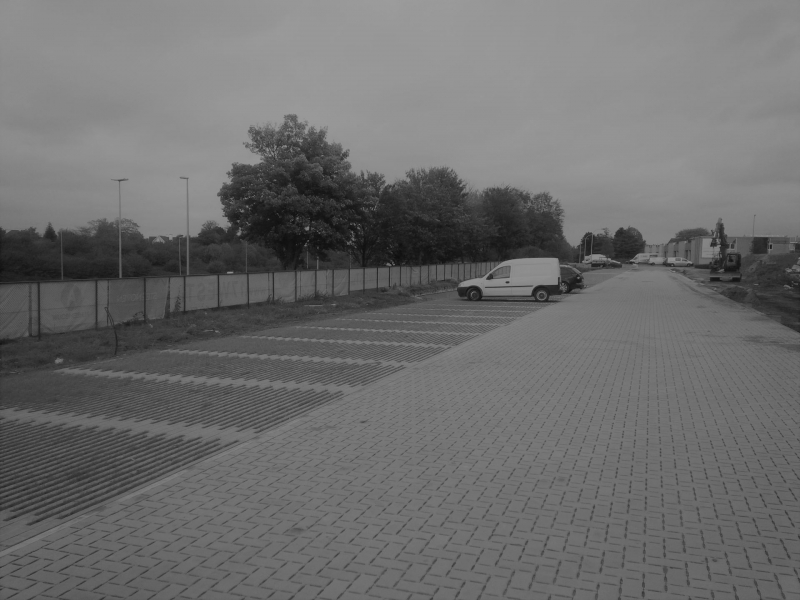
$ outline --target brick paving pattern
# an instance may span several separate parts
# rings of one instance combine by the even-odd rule
[[[512,302],[469,303],[443,298],[395,311],[456,317],[450,321],[471,322],[465,315],[515,318],[509,325],[444,344],[435,356],[388,359],[405,367],[236,446],[163,483],[91,513],[68,526],[0,553],[3,598],[639,598],[800,599],[800,399],[800,334],[664,270],[630,271],[545,307]],[[324,342],[249,339],[244,351],[231,339],[206,342],[196,350],[279,355],[274,346],[367,349],[367,353],[340,355],[368,362],[370,350],[424,348],[373,343],[399,341],[423,345],[443,334],[368,333],[363,330],[390,329],[373,313],[362,320],[330,321]],[[261,332],[262,337],[313,338],[319,329],[285,333]],[[395,330],[428,331],[403,322]]]

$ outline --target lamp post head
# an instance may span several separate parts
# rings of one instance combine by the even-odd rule
[[[180,179],[183,179],[188,181],[189,177],[181,176],[180,175]]]
[[[120,182],[128,181],[128,179],[126,178],[122,178],[120,179],[113,179],[111,180],[116,181],[122,183]]]

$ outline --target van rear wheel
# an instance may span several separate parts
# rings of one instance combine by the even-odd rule
[[[538,302],[546,302],[549,298],[549,292],[544,288],[537,288],[533,293],[534,299]]]
[[[466,296],[468,300],[473,301],[477,301],[481,300],[482,294],[478,288],[470,288],[468,291]]]

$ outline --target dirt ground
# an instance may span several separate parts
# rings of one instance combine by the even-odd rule
[[[785,270],[798,262],[798,254],[786,254],[784,255],[750,255],[743,258],[742,278],[740,282],[709,282],[709,269],[690,268],[673,270],[683,274],[693,280],[701,282],[709,288],[733,300],[751,307],[788,327],[800,332],[800,286],[794,285]]]

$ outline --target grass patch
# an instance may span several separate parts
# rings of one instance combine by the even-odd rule
[[[241,307],[235,307],[195,311],[160,320],[117,325],[116,332],[119,339],[118,355],[173,347],[189,342],[277,327],[343,314],[391,307],[416,302],[419,295],[454,289],[456,281],[441,281],[421,286],[395,287],[338,297],[311,296],[296,303],[267,303]],[[108,328],[42,336],[41,340],[34,338],[23,338],[0,341],[0,377],[33,370],[59,368],[114,357],[114,330]]]

